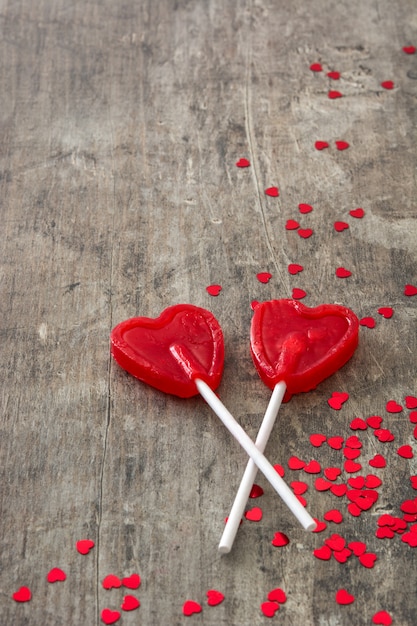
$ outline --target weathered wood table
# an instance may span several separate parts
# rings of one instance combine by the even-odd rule
[[[237,626],[273,623],[283,626],[414,625],[417,619],[415,524],[416,422],[416,264],[417,260],[416,185],[417,53],[417,6],[412,0],[396,1],[204,0],[0,0],[1,240],[0,623],[4,626],[99,625],[105,608],[120,612],[119,624]],[[304,532],[261,475],[256,478],[265,493],[247,505],[263,510],[260,522],[244,520],[231,553],[220,556],[216,549],[247,458],[201,398],[184,400],[153,390],[122,371],[109,355],[109,332],[118,322],[136,315],[155,317],[168,305],[187,302],[211,310],[223,327],[227,354],[219,396],[254,439],[271,393],[256,374],[248,348],[252,301],[301,296],[308,307],[325,302],[345,304],[362,320],[359,349],[348,364],[313,391],[284,404],[266,450],[267,458],[284,468],[286,483],[305,483],[308,511],[322,523],[334,509],[343,517],[316,534]],[[139,573],[140,589],[104,589],[101,582],[110,573],[122,578]],[[261,608],[271,590],[281,588],[288,597],[269,622]],[[345,441],[355,435],[362,445],[358,459],[346,459]],[[336,390],[350,395],[339,411],[330,407],[327,401]],[[213,588],[225,595],[222,604],[209,607],[205,593]],[[129,612],[120,609],[126,594],[140,599],[140,607]],[[186,617],[182,608],[188,599],[201,604],[201,613]],[[45,577],[56,566],[66,573],[66,581],[51,583]],[[86,556],[77,552],[76,541],[89,538],[95,545]],[[375,503],[366,499],[353,506],[359,489],[378,493]],[[31,589],[31,601],[19,602],[11,597],[23,586]],[[281,548],[271,544],[277,532],[285,533],[290,542]],[[330,560],[319,558],[328,539],[333,539]],[[307,469],[289,469],[291,456],[302,460]],[[386,468],[369,465],[377,454],[385,458]],[[347,590],[349,605],[335,599],[339,590]],[[325,436],[320,448],[309,440],[313,434]],[[218,297],[208,294],[206,286],[221,285]],[[304,267],[297,275],[287,271],[291,262]],[[256,278],[262,271],[272,274],[268,283]],[[241,157],[250,160],[249,168],[235,166]],[[264,190],[276,186],[280,196],[270,197]],[[350,277],[337,277],[336,268],[348,269]],[[395,413],[386,409],[390,399],[399,405]],[[312,205],[313,211],[301,213],[299,204]],[[341,469],[337,478],[328,468]]]

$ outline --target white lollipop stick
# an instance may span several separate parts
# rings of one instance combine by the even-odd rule
[[[218,548],[219,552],[223,554],[230,552],[240,524],[258,469],[253,460],[249,459],[233,504],[224,529]],[[286,390],[286,384],[282,381],[275,386],[256,439],[255,444],[260,451],[264,452],[267,443],[272,430]]]

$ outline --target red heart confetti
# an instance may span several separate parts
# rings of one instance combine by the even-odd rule
[[[109,574],[103,579],[102,584],[103,588],[109,590],[113,588],[119,588],[122,586],[122,582],[119,577],[113,574]]]
[[[286,476],[285,475],[285,470],[282,465],[278,464],[276,464],[273,466],[276,472],[282,477]],[[301,466],[304,467],[305,463],[302,461],[300,462],[304,465]],[[290,469],[295,469],[293,468],[292,468]]]
[[[130,595],[126,595],[123,600],[123,602],[121,605],[121,609],[125,611],[131,611],[137,609],[140,605],[140,601],[134,596]]]
[[[352,553],[348,548],[344,548],[343,550],[335,552],[333,552],[333,557],[340,563],[346,563],[346,562],[351,555]]]
[[[411,446],[409,445],[404,445],[400,447],[399,447],[397,451],[397,453],[400,457],[404,458],[409,459],[413,458],[413,451]]]
[[[299,228],[297,232],[297,234],[301,237],[305,239],[311,237],[313,233],[313,230],[310,228]]]
[[[344,549],[346,544],[345,539],[340,535],[336,533],[334,533],[330,537],[326,539],[324,543],[332,550],[335,551],[340,551]]]
[[[288,465],[289,469],[295,470],[302,469],[305,467],[306,463],[302,460],[295,456],[291,456],[288,460]]]
[[[358,463],[353,460],[346,460],[344,464],[344,468],[346,472],[350,473],[354,473],[360,471],[362,468],[362,464]]]
[[[331,485],[330,490],[332,494],[338,497],[341,497],[345,495],[347,490],[347,486],[344,484],[335,484]]]
[[[207,600],[207,604],[210,606],[216,606],[220,604],[224,600],[225,596],[221,592],[217,590],[211,589],[206,592]]]
[[[403,512],[409,514],[413,514],[417,513],[417,499],[413,499],[415,500],[404,500],[399,509]]]
[[[66,579],[66,574],[62,569],[55,567],[50,570],[47,575],[47,581],[50,583],[65,581]]]
[[[315,148],[320,151],[325,149],[329,147],[329,146],[328,142],[319,140],[315,142]]]
[[[301,495],[305,493],[308,489],[308,485],[305,482],[301,481],[291,481],[290,485],[296,495]]]
[[[374,328],[376,324],[375,319],[370,316],[368,316],[361,318],[359,321],[360,325],[371,329]]]
[[[32,594],[30,588],[26,586],[21,586],[18,591],[17,591],[13,593],[12,598],[17,602],[22,603],[27,602],[31,600]]]
[[[377,437],[380,442],[390,442],[394,440],[395,438],[394,434],[388,429],[375,429],[373,434]]]
[[[338,80],[340,77],[340,72],[336,71],[331,71],[327,73],[327,77],[328,77],[333,80]]]
[[[215,284],[205,287],[208,294],[215,297],[219,295],[222,290],[222,289],[221,285]]]
[[[261,520],[262,518],[263,512],[262,514],[262,509],[258,507],[253,507],[253,508],[245,512],[245,518],[250,521],[257,522]]]
[[[415,424],[417,424],[417,411],[411,411],[409,415],[409,419],[410,423]]]
[[[124,577],[122,580],[122,585],[127,588],[132,589],[136,589],[140,587],[141,581],[140,576],[136,573],[134,573],[128,577]]]
[[[264,491],[262,487],[256,484],[253,484],[251,491],[249,495],[249,498],[257,498],[263,495]]]
[[[392,413],[398,413],[402,411],[403,409],[403,407],[399,404],[393,400],[389,400],[386,404],[386,408],[387,412]]]
[[[341,473],[341,469],[337,467],[329,467],[324,470],[325,475],[328,480],[333,481],[337,479],[340,475]]]
[[[417,408],[417,397],[409,395],[405,397],[405,402],[407,409],[413,409]]]
[[[348,544],[349,549],[351,549],[354,555],[358,557],[365,553],[367,548],[367,547],[366,543],[359,541],[353,541]]]
[[[312,474],[319,473],[321,470],[321,466],[319,462],[315,460],[311,460],[308,464],[304,466],[303,470],[307,473]]]
[[[357,436],[351,436],[349,437],[348,437],[345,443],[346,446],[354,449],[358,449],[362,448],[362,443]]]
[[[401,541],[408,544],[409,546],[413,548],[417,547],[417,532],[415,532],[409,531],[411,532],[404,533],[401,538]]]
[[[387,527],[379,527],[375,533],[375,536],[380,539],[384,539],[386,538],[390,539],[394,537],[395,535],[394,531],[391,529]]]
[[[325,522],[321,521],[316,518],[313,518],[316,524],[316,526],[312,532],[315,533],[323,532],[327,527],[327,525]]]
[[[415,296],[417,293],[417,287],[411,284],[406,284],[404,288],[404,295],[407,296]]]
[[[368,418],[366,420],[367,425],[372,428],[379,428],[382,423],[383,420],[381,416],[375,415],[373,416],[371,416]]]
[[[85,540],[80,540],[76,542],[76,548],[79,553],[86,556],[95,545],[94,541],[87,539],[83,539]]]
[[[332,555],[332,552],[329,546],[325,545],[319,548],[318,548],[313,551],[313,555],[317,558],[321,560],[330,560]]]
[[[369,569],[373,568],[377,559],[377,555],[373,553],[364,553],[358,557],[361,564],[365,567]]]
[[[360,450],[347,447],[343,449],[343,454],[346,459],[353,460],[357,459],[360,455],[361,454]]]
[[[349,224],[345,222],[341,221],[336,221],[334,224],[334,228],[337,232],[341,232],[349,228]]]
[[[279,190],[277,187],[273,186],[271,187],[270,187],[265,190],[265,194],[271,197],[278,197],[279,195]]]
[[[119,620],[122,614],[118,611],[114,611],[108,608],[106,608],[101,611],[101,619],[106,625],[110,625],[113,624]]]
[[[390,80],[385,81],[381,82],[381,86],[385,89],[388,90],[390,90],[394,89],[394,82]]]
[[[361,476],[356,476],[358,477],[352,477],[348,478],[348,484],[355,489],[358,490],[362,489],[365,485],[365,477]]]
[[[295,275],[304,270],[303,266],[298,264],[293,263],[288,265],[288,270],[291,275]]]
[[[372,623],[378,626],[391,626],[392,622],[392,619],[390,615],[387,611],[383,610],[381,610],[374,614],[372,618]]]
[[[327,401],[329,406],[332,408],[336,410],[340,410],[342,406],[349,398],[349,394],[345,392],[333,392],[331,398]]]
[[[339,589],[336,593],[336,594],[335,598],[337,603],[341,605],[348,605],[354,602],[355,601],[355,597],[349,593],[346,589]]]
[[[392,317],[394,312],[392,308],[390,307],[382,307],[378,308],[378,313],[384,317],[384,318],[389,319]]]
[[[183,606],[182,611],[185,616],[190,616],[196,613],[201,613],[202,611],[202,607],[199,603],[192,600],[188,600],[184,602]]]
[[[304,203],[300,203],[298,206],[299,210],[301,214],[306,214],[311,212],[312,210],[313,212],[313,208],[311,205]]]
[[[337,268],[335,273],[338,278],[346,278],[351,276],[352,272],[343,267],[338,267],[340,268]]]
[[[312,434],[309,439],[311,444],[315,447],[319,447],[325,442],[327,438],[325,435],[321,434]]]
[[[347,141],[341,140],[337,140],[339,141],[335,141],[335,143],[337,150],[342,151],[343,151],[349,148],[350,146],[350,145]]]
[[[236,162],[236,166],[242,168],[249,167],[250,165],[250,161],[245,158],[241,158]]]
[[[368,426],[366,422],[366,421],[361,418],[354,418],[350,424],[350,428],[353,430],[366,430]]]
[[[332,483],[328,480],[322,477],[318,477],[315,481],[314,485],[316,490],[320,492],[326,491],[330,489],[332,485]]]
[[[376,454],[369,462],[369,466],[376,468],[383,468],[386,466],[386,462],[385,458],[381,455],[380,454]]]
[[[371,489],[377,488],[378,487],[382,485],[382,480],[378,477],[372,474],[370,474],[366,476],[365,483],[365,487]]]
[[[328,511],[323,516],[326,521],[331,522],[338,524],[339,524],[343,521],[343,517],[342,513],[338,510],[337,509],[333,509]]]
[[[414,476],[410,476],[410,480],[412,488],[417,490],[417,475],[412,475]]]
[[[268,593],[267,597],[269,601],[274,602],[281,604],[285,603],[287,599],[286,593],[280,588],[275,588]]]
[[[343,446],[344,442],[344,438],[340,436],[335,436],[328,438],[327,442],[329,446],[333,449],[340,450]]]
[[[290,541],[288,537],[285,533],[278,531],[279,532],[275,532],[273,540],[271,542],[273,546],[278,547],[282,547],[288,545]]]
[[[261,272],[256,275],[256,276],[259,282],[263,283],[264,284],[268,283],[272,276],[273,275],[268,272]]]
[[[296,220],[290,219],[288,220],[287,221],[285,227],[288,230],[295,230],[299,228],[299,224]]]
[[[364,208],[355,208],[357,209],[350,210],[349,213],[352,217],[359,219],[363,218],[365,214],[365,211],[362,209]]]
[[[310,65],[310,70],[314,72],[318,72],[322,71],[322,67],[320,63],[316,62]]]
[[[299,300],[304,298],[307,294],[305,291],[299,288],[293,288],[292,293],[292,298],[295,300]]]
[[[273,617],[275,614],[279,609],[280,608],[278,603],[274,602],[267,601],[265,602],[261,603],[260,608],[265,617]]]
[[[342,93],[339,91],[334,90],[330,90],[328,93],[328,98],[331,99],[337,99],[342,97]]]

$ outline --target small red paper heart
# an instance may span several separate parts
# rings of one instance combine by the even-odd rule
[[[282,547],[288,545],[290,541],[288,537],[285,533],[279,531],[274,534],[274,538],[271,542],[273,546],[278,547]]]
[[[414,514],[417,513],[417,499],[412,499],[414,500],[407,500],[403,501],[400,507],[400,510],[404,513],[410,514]]]
[[[111,347],[112,355],[121,367],[140,380],[164,392],[184,398],[188,398],[199,394],[194,378],[202,379],[213,391],[219,386],[222,374],[224,358],[224,344],[222,330],[216,318],[207,310],[189,304],[181,304],[166,308],[158,318],[137,317],[129,319],[117,325],[111,332]]]
[[[103,579],[102,584],[103,588],[107,590],[109,590],[113,588],[119,588],[122,586],[122,582],[119,577],[113,574],[109,574]]]
[[[47,575],[47,582],[52,583],[60,581],[65,581],[66,579],[66,574],[62,569],[58,568],[55,567],[50,570]]]
[[[311,228],[307,228],[303,229],[304,228],[299,228],[297,232],[297,233],[300,237],[305,239],[311,237],[313,233],[313,231]]]
[[[359,320],[360,325],[371,329],[375,327],[376,323],[374,319],[370,316],[366,316],[368,317],[364,317]]]
[[[285,475],[285,470],[283,466],[279,464],[276,464],[273,466],[276,472],[282,477],[286,476]],[[302,465],[304,468],[305,463],[302,461],[300,462],[304,464]],[[293,468],[292,468],[290,469],[295,469]],[[296,458],[295,456],[294,458]]]
[[[312,210],[313,212],[313,208],[311,205],[304,203],[300,203],[298,206],[299,210],[301,214],[306,214],[311,212]]]
[[[355,599],[355,597],[349,593],[346,589],[339,589],[336,593],[336,602],[341,605],[347,605],[353,603]]]
[[[14,592],[12,596],[13,599],[17,602],[18,602],[22,603],[30,601],[32,596],[30,588],[26,586],[21,586],[18,591]]]
[[[303,299],[307,295],[305,291],[299,288],[293,288],[292,293],[292,297],[294,300],[298,300]]]
[[[366,430],[368,426],[366,422],[366,421],[361,418],[354,418],[350,424],[350,428],[353,430]]]
[[[322,521],[317,519],[318,518],[313,518],[316,524],[316,526],[312,532],[315,533],[323,532],[327,527],[327,525],[326,523]]]
[[[339,450],[343,447],[344,442],[344,438],[340,436],[335,436],[328,438],[327,442],[328,444],[332,449]]]
[[[399,447],[397,451],[397,453],[400,457],[404,458],[409,459],[413,458],[413,451],[411,446],[409,445],[404,445],[400,447]]]
[[[360,463],[356,462],[353,460],[346,460],[344,464],[344,468],[346,472],[350,473],[354,473],[361,470],[362,469],[362,465]]]
[[[381,82],[381,86],[385,89],[390,90],[394,89],[394,82],[390,80],[385,81]]]
[[[270,591],[267,596],[268,600],[272,602],[278,602],[279,604],[283,604],[287,601],[287,597],[284,591],[280,588],[277,588]]]
[[[381,416],[376,415],[368,417],[366,420],[367,425],[372,428],[375,429],[379,428],[382,423],[383,420]]]
[[[358,490],[362,489],[365,485],[365,477],[361,476],[356,476],[358,477],[351,477],[348,479],[348,483],[353,489]]]
[[[384,317],[384,318],[389,319],[392,317],[394,312],[392,308],[390,307],[382,307],[378,308],[378,313]]]
[[[205,287],[208,294],[215,297],[219,295],[222,290],[222,289],[221,285],[215,284]]]
[[[182,611],[185,616],[190,616],[197,613],[201,613],[202,611],[202,607],[199,603],[192,600],[187,600],[183,605],[183,607]]]
[[[403,47],[403,51],[407,54],[414,54],[416,51],[416,47],[412,45],[408,46],[405,46]]]
[[[369,489],[374,489],[382,485],[382,480],[378,477],[372,474],[370,474],[366,476],[365,483],[365,487]]]
[[[374,614],[372,618],[372,623],[378,626],[391,626],[392,622],[392,619],[389,613],[384,610],[381,610]]]
[[[363,542],[359,541],[353,541],[348,544],[348,547],[353,551],[354,555],[358,557],[366,552],[367,545]]]
[[[373,433],[375,437],[377,437],[380,442],[389,442],[394,440],[395,438],[394,434],[388,429],[375,429]]]
[[[256,275],[256,276],[259,282],[263,283],[264,284],[268,283],[272,276],[273,275],[268,272],[261,272]]]
[[[377,555],[373,553],[364,553],[358,557],[361,564],[368,569],[373,568],[377,559]]]
[[[404,295],[407,296],[413,296],[417,294],[417,287],[413,285],[409,284],[406,284],[404,288]]]
[[[353,449],[358,449],[362,448],[362,443],[356,435],[348,437],[348,438],[345,443],[346,446]]]
[[[262,509],[258,507],[253,507],[253,508],[245,512],[245,518],[250,521],[257,522],[261,520],[262,518],[263,512],[262,514]]]
[[[249,495],[249,498],[257,498],[263,495],[264,491],[262,487],[256,484],[253,484],[251,491]]]
[[[391,413],[398,413],[402,411],[403,409],[403,407],[393,400],[391,400],[386,403],[386,410]]]
[[[369,465],[372,467],[379,468],[383,468],[386,466],[386,462],[385,458],[381,455],[377,454],[369,461]]]
[[[131,595],[126,595],[123,600],[123,602],[121,605],[121,609],[125,611],[131,611],[137,609],[140,605],[140,601],[135,597]]]
[[[349,460],[353,460],[357,459],[360,455],[361,454],[360,450],[347,447],[345,447],[343,451],[343,454],[345,458]]]
[[[302,469],[305,467],[306,463],[302,460],[295,456],[291,456],[288,460],[288,465],[289,469],[294,470]]]
[[[250,161],[245,158],[241,158],[236,162],[236,166],[242,168],[249,167],[250,165]]]
[[[83,540],[80,540],[76,542],[76,548],[79,553],[85,555],[89,553],[90,551],[95,545],[94,541],[87,539]]]
[[[328,511],[323,516],[326,521],[331,522],[338,524],[339,524],[343,521],[343,517],[342,513],[338,510],[337,509],[333,509]]]
[[[303,266],[298,264],[293,263],[288,265],[288,270],[291,275],[295,275],[304,270]]]
[[[271,197],[278,197],[279,195],[279,189],[275,186],[271,186],[273,187],[270,187],[265,190],[265,194]]]
[[[315,72],[319,72],[322,71],[322,67],[320,63],[316,62],[310,65],[310,70]]]
[[[334,409],[336,410],[340,410],[342,406],[349,398],[349,394],[345,392],[333,392],[331,398],[327,400],[329,406]]]
[[[339,477],[341,473],[341,469],[337,467],[329,467],[324,470],[325,475],[328,480],[333,481],[337,479]]]
[[[340,268],[337,268],[335,273],[338,278],[346,278],[351,276],[352,272],[343,267],[338,267]]]
[[[337,140],[339,141],[335,141],[335,143],[337,150],[342,151],[347,149],[351,146],[350,145],[347,141],[341,140]]]
[[[346,563],[349,557],[351,556],[352,552],[348,548],[344,548],[343,550],[335,552],[333,552],[333,556],[337,562],[341,563]]]
[[[336,221],[334,224],[334,228],[337,232],[341,232],[349,228],[349,224],[345,222],[341,221]]]
[[[331,550],[336,551],[340,551],[344,549],[346,544],[345,540],[342,536],[337,533],[335,533],[325,540],[325,545],[327,545]]]
[[[410,532],[412,531],[405,533],[401,536],[401,540],[405,543],[407,543],[410,547],[414,548],[417,547],[417,533],[415,532]]]
[[[329,546],[325,545],[320,548],[316,549],[313,551],[313,555],[317,558],[321,560],[330,560],[332,555],[332,552]]]
[[[345,495],[347,490],[347,485],[345,484],[335,484],[331,485],[330,490],[332,494],[338,497],[341,497]]]
[[[320,492],[323,492],[328,490],[331,488],[332,484],[331,482],[322,477],[318,477],[315,481],[314,485],[316,490]]]
[[[296,220],[290,219],[288,220],[287,221],[285,227],[288,230],[295,230],[299,228],[299,224]]]
[[[315,148],[320,151],[325,149],[329,147],[329,146],[328,142],[324,141],[316,141],[315,144]]]
[[[327,75],[330,79],[337,80],[340,78],[340,73],[336,71],[331,71],[327,73]]]
[[[223,601],[225,597],[221,592],[217,590],[212,589],[207,591],[206,596],[207,594],[207,602],[209,606],[215,606],[219,605]]]
[[[405,397],[405,402],[407,409],[413,409],[417,408],[417,397],[409,395]]]
[[[334,90],[330,90],[328,93],[328,98],[331,99],[335,99],[340,98],[342,97],[342,93],[339,91]]]
[[[390,539],[394,537],[395,535],[394,531],[388,527],[379,527],[375,533],[375,536],[380,539],[384,539],[386,538]]]
[[[305,465],[303,469],[305,473],[314,474],[319,473],[321,470],[321,466],[319,462],[315,460],[311,460],[307,465]]]
[[[122,585],[127,588],[132,589],[136,589],[140,587],[141,581],[140,577],[137,573],[133,573],[132,575],[128,577],[124,577],[122,580]]]
[[[350,210],[349,213],[352,217],[359,219],[363,218],[365,214],[365,211],[361,208],[355,208],[357,209]]]
[[[325,442],[327,438],[325,435],[321,434],[312,434],[309,439],[311,444],[315,447],[319,447]]]
[[[266,601],[267,602],[263,602],[260,606],[262,613],[267,617],[273,617],[275,614],[279,609],[280,608],[278,603],[274,602]]]
[[[110,625],[116,622],[120,619],[121,615],[122,614],[118,611],[113,611],[110,609],[106,608],[101,611],[101,618],[103,622],[107,625]]]
[[[305,493],[308,489],[308,485],[304,482],[302,481],[291,481],[290,485],[295,495],[301,495]]]

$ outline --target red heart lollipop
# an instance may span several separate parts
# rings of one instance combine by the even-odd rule
[[[283,299],[264,302],[256,305],[251,328],[251,352],[257,370],[264,383],[272,389],[281,381],[285,382],[287,389],[286,400],[296,393],[309,391],[344,365],[352,356],[358,344],[358,334],[359,322],[357,317],[350,309],[337,305],[325,304],[314,308],[310,308],[295,300]]]
[[[180,304],[165,309],[158,318],[137,317],[121,322],[111,332],[111,349],[113,356],[121,367],[142,381],[160,390],[183,398],[187,398],[199,394],[194,379],[199,378],[208,384],[214,391],[220,383],[223,369],[224,355],[224,344],[222,330],[215,317],[207,310],[192,305]],[[172,346],[181,349],[188,367],[186,372],[172,353]]]

